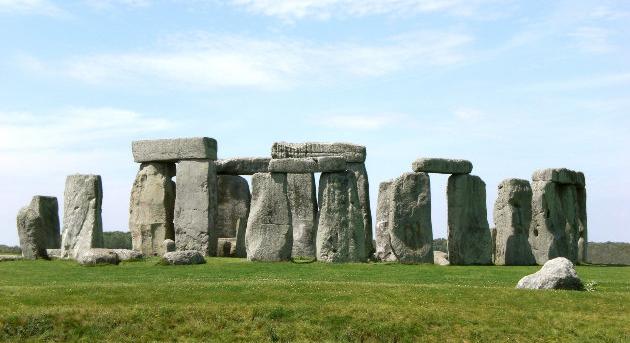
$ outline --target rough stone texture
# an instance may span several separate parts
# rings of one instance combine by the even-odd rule
[[[144,254],[138,251],[126,249],[110,249],[116,254],[117,254],[120,261],[133,261],[140,260],[144,258]]]
[[[432,244],[433,240],[431,217],[431,204],[430,179],[427,173],[405,173],[393,181],[390,192],[389,219],[388,230],[391,249],[397,260],[402,263],[434,263]]]
[[[162,258],[162,262],[173,265],[183,265],[202,264],[207,263],[202,253],[197,250],[179,250],[181,251],[168,252],[164,254]]]
[[[218,242],[217,255],[219,257],[236,257],[236,238],[219,238]]]
[[[194,138],[162,139],[156,140],[142,140],[132,142],[132,152],[134,157],[134,161],[139,163],[144,162],[176,162],[182,160],[199,159],[212,160],[216,160],[217,156],[217,144],[216,140],[206,137],[196,137]]]
[[[86,249],[80,251],[76,258],[77,262],[81,265],[88,266],[102,265],[111,264],[116,265],[120,263],[119,255],[111,249],[93,248],[95,249]]]
[[[261,173],[268,172],[269,161],[272,159],[263,157],[247,157],[243,158],[220,159],[216,161],[217,169],[217,174],[222,175],[252,175],[256,173]]]
[[[366,258],[365,251],[365,237],[362,213],[358,195],[354,173],[349,172],[322,173],[320,177],[319,192],[318,196],[320,207],[316,244],[318,260],[326,262],[365,262]]]
[[[521,289],[554,289],[577,290],[583,290],[584,288],[582,283],[575,270],[573,263],[567,259],[562,257],[558,257],[548,261],[544,265],[538,272],[523,277],[518,283],[516,288]]]
[[[436,173],[449,174],[468,174],[472,172],[473,166],[471,162],[466,160],[454,159],[432,158],[419,158],[412,163],[412,170],[415,172]]]
[[[0,255],[0,262],[7,261],[14,261],[23,260],[24,258],[23,256],[19,255]]]
[[[57,198],[53,197],[39,196],[34,196],[30,204],[19,211],[17,218],[17,229],[23,256],[28,259],[39,258],[48,258],[46,248],[58,248],[60,245],[60,235]]]
[[[166,239],[163,243],[163,250],[166,252],[171,252],[176,251],[176,245],[174,240],[170,239]]]
[[[251,199],[250,191],[248,181],[242,177],[230,175],[217,175],[218,193],[218,213],[216,223],[217,230],[219,238],[227,238],[236,237],[239,228],[237,225],[244,226],[239,230],[244,230],[249,212]]]
[[[578,263],[582,263],[588,261],[588,235],[587,222],[586,199],[586,189],[580,185],[576,185],[576,190],[578,209],[578,236],[579,234],[578,243]]]
[[[178,164],[177,171],[177,180],[174,223],[175,229],[175,239],[178,250],[197,250],[204,255],[215,256],[217,249],[217,232],[216,228],[217,210],[217,184],[216,169],[212,161],[183,161]]]
[[[62,239],[62,257],[67,257],[76,258],[81,251],[93,248],[103,248],[103,242],[101,208],[103,192],[101,178],[99,175],[83,175],[77,174],[68,176],[66,180],[64,196],[64,213]]]
[[[588,250],[589,248],[586,262],[594,264],[615,265],[630,265],[630,243],[612,242],[600,243],[588,242]]]
[[[346,162],[342,157],[336,156],[325,156],[321,157],[290,158],[272,159],[269,164],[269,171],[272,172],[286,173],[307,174],[322,172],[331,172],[344,171],[347,169]]]
[[[585,183],[584,174],[580,172],[573,171],[566,168],[549,168],[535,171],[532,176],[532,181],[551,181],[563,184],[567,184],[578,185],[585,188]]]
[[[244,220],[238,219],[237,228],[236,241],[235,245],[236,253],[236,257],[243,258],[247,257],[246,246],[246,241],[247,219]]]
[[[357,183],[357,189],[363,218],[365,238],[366,257],[373,258],[375,251],[375,245],[373,244],[372,217],[370,204],[369,183],[367,171],[364,163],[348,163],[347,166],[348,170],[353,172]]]
[[[449,262],[454,265],[482,265],[491,264],[492,260],[491,253],[492,249],[491,234],[487,220],[486,197],[485,183],[477,176],[463,174],[459,175],[451,175],[448,180],[447,192],[448,204],[448,242]]]
[[[316,258],[316,241],[317,223],[318,207],[314,174],[287,174],[288,189],[288,196],[291,212],[293,232],[293,236],[292,257],[297,257]]]
[[[348,162],[354,162],[363,163],[366,158],[366,150],[364,146],[362,146],[346,143],[321,143],[317,142],[297,143],[277,142],[272,145],[272,158],[276,159],[285,158],[298,158],[309,157],[332,156],[341,156]]]
[[[498,189],[498,195],[494,207],[494,213],[495,233],[493,237],[494,245],[494,265],[532,265],[536,263],[528,239],[532,213],[531,207],[532,199],[532,190],[529,181],[518,179],[506,179],[499,184]]]
[[[47,254],[49,258],[62,258],[62,254],[61,249],[46,249]]]
[[[161,255],[165,252],[163,244],[164,239],[174,239],[174,226],[173,222],[176,188],[172,178],[175,174],[175,164],[158,162],[142,163],[131,190],[129,213],[129,230],[131,234],[133,249],[139,251],[148,256],[155,255]]]
[[[437,265],[445,266],[450,265],[450,263],[448,259],[448,254],[444,252],[434,250],[433,253],[433,263]]]
[[[252,178],[252,201],[246,229],[246,247],[247,259],[253,261],[278,261],[289,260],[291,256],[293,236],[291,211],[290,210],[288,195],[287,175],[280,173],[256,173]]]
[[[389,217],[391,202],[391,188],[393,180],[382,182],[379,185],[379,191],[377,201],[376,224],[376,238],[375,243],[376,249],[375,256],[377,260],[388,262],[396,261],[396,257],[393,253],[391,248],[389,232],[390,216]]]

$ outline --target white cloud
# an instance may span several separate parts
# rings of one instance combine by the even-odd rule
[[[481,110],[473,108],[458,108],[453,111],[456,118],[460,120],[467,121],[476,121],[481,119],[486,116],[485,115]]]
[[[120,6],[136,8],[148,7],[152,4],[152,0],[85,0],[85,3],[89,6],[98,9],[107,9],[112,8],[116,6]]]
[[[48,0],[0,0],[0,14],[4,13],[13,14],[32,14],[54,16],[59,16],[64,14],[64,11]]]
[[[611,33],[609,30],[597,27],[580,27],[570,34],[570,37],[575,39],[577,47],[584,52],[597,54],[608,53],[614,51],[615,47],[610,40]]]

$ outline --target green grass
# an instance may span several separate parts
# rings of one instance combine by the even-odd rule
[[[118,266],[82,267],[71,261],[20,261],[0,263],[0,341],[7,341],[240,341],[272,341],[463,342],[630,342],[630,268],[585,266],[577,268],[583,281],[597,281],[595,292],[515,290],[514,286],[522,276],[536,271],[539,267],[444,267],[428,265],[370,264],[331,265],[318,263],[250,263],[239,259],[211,258],[206,265],[186,266],[159,266],[156,259],[140,262],[124,263]]]

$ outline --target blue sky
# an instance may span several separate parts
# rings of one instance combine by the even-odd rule
[[[512,177],[530,179],[534,169],[560,166],[584,171],[587,177],[589,238],[594,241],[630,241],[630,182],[627,175],[630,165],[630,1],[359,0],[189,0],[96,0],[74,1],[34,0],[0,0],[0,237],[0,243],[16,244],[15,214],[34,194],[55,195],[62,202],[65,176],[76,172],[102,174],[104,185],[103,217],[105,230],[126,229],[129,193],[137,167],[133,162],[129,145],[134,139],[197,136],[211,136],[219,141],[219,157],[268,156],[273,141],[345,141],[367,145],[372,207],[376,205],[378,183],[411,170],[411,162],[418,157],[449,157],[470,159],[474,165],[473,173],[486,180],[490,224],[499,181]],[[446,236],[445,175],[432,175],[434,237]]]

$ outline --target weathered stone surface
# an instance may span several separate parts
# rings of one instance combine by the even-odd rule
[[[269,172],[268,168],[271,158],[259,157],[247,157],[243,158],[220,159],[216,161],[217,169],[217,174],[222,175],[252,175],[256,173],[260,173]]]
[[[372,220],[372,216],[370,204],[369,183],[367,171],[364,163],[348,163],[347,166],[348,170],[354,173],[357,184],[357,189],[363,218],[365,237],[366,258],[374,258],[375,250],[375,246],[373,243]]]
[[[518,179],[506,179],[499,184],[498,189],[498,195],[494,207],[494,221],[496,229],[496,233],[494,237],[494,265],[532,265],[536,263],[528,239],[532,213],[531,207],[532,199],[532,190],[529,181]]]
[[[291,256],[293,236],[292,220],[287,192],[287,175],[280,173],[256,173],[252,178],[252,199],[246,232],[246,243],[247,259],[253,261],[278,261],[289,260]]]
[[[317,142],[297,143],[277,142],[272,145],[272,158],[276,159],[285,158],[298,158],[309,157],[332,156],[341,156],[348,162],[354,162],[363,163],[366,158],[366,150],[364,146],[362,146],[346,143],[321,143]]]
[[[143,259],[144,257],[143,253],[140,252],[135,250],[123,249],[110,249],[116,254],[117,254],[120,261],[134,261]]]
[[[349,172],[322,173],[320,177],[319,192],[319,197],[320,210],[316,243],[317,253],[317,260],[327,262],[365,262],[365,237],[362,212],[360,206],[354,173]]]
[[[318,207],[314,174],[287,174],[288,189],[288,196],[291,213],[293,232],[293,236],[292,257],[316,258],[316,241],[317,223]]]
[[[0,255],[0,262],[7,261],[14,261],[23,260],[24,258],[23,256],[19,255]]]
[[[57,198],[53,197],[39,196],[34,196],[30,204],[19,211],[17,218],[17,229],[23,256],[28,259],[39,258],[48,258],[46,248],[58,248],[60,245],[60,236]]]
[[[307,174],[322,172],[329,172],[346,171],[346,162],[342,157],[336,156],[324,156],[322,157],[290,158],[272,159],[269,164],[269,171],[272,172],[286,173]]]
[[[584,287],[575,270],[573,263],[567,259],[562,257],[558,257],[548,261],[544,265],[538,272],[524,277],[518,282],[516,288],[521,289],[554,289],[577,290],[583,290]]]
[[[614,242],[597,243],[589,242],[588,245],[588,253],[586,261],[593,264],[616,265],[630,265],[630,243]]]
[[[86,266],[90,266],[111,264],[115,265],[119,264],[120,260],[118,255],[114,251],[110,249],[94,248],[89,248],[91,249],[80,250],[76,258],[77,262],[82,265]]]
[[[218,189],[218,214],[216,224],[219,238],[227,238],[236,237],[239,228],[237,225],[243,226],[242,231],[246,225],[249,212],[251,199],[250,191],[248,181],[242,177],[230,175],[217,175]]]
[[[243,220],[239,219],[236,225],[237,229],[236,240],[236,248],[235,246],[236,252],[236,257],[243,258],[247,257],[246,246],[246,236],[247,222],[248,218]]]
[[[217,144],[216,140],[206,137],[196,137],[194,138],[160,139],[156,140],[142,140],[132,142],[132,152],[134,157],[134,161],[139,163],[144,162],[176,162],[182,160],[200,159],[209,160],[216,160],[217,156]]]
[[[62,258],[62,254],[61,249],[46,249],[47,254],[49,258]]]
[[[466,160],[456,159],[430,158],[419,158],[412,163],[412,170],[415,172],[436,173],[449,174],[468,174],[472,172],[473,166],[471,162]]]
[[[578,263],[582,263],[588,261],[588,233],[587,222],[586,199],[586,189],[580,185],[576,185],[576,190],[578,209],[578,236],[579,234],[578,243]]]
[[[103,194],[101,177],[98,175],[83,175],[77,174],[68,176],[66,180],[64,195],[64,213],[62,239],[62,244],[61,248],[63,257],[77,258],[78,254],[83,250],[103,247],[103,239],[101,209],[102,199]]]
[[[375,256],[377,260],[388,262],[396,261],[396,257],[392,252],[389,233],[391,198],[391,191],[393,180],[382,182],[379,185],[379,191],[377,201],[376,226],[376,249]]]
[[[166,239],[163,243],[163,248],[164,252],[171,252],[176,251],[176,245],[174,240],[170,239]]]
[[[163,263],[174,265],[183,265],[202,264],[206,263],[206,261],[203,254],[197,250],[179,250],[181,251],[168,252],[163,255],[162,260]]]
[[[174,226],[173,221],[176,190],[172,178],[175,174],[175,164],[159,162],[142,163],[131,190],[129,213],[129,230],[131,234],[133,249],[139,251],[148,256],[155,255],[161,255],[165,252],[163,244],[164,239],[174,239]]]
[[[215,256],[217,249],[217,231],[216,227],[217,211],[217,184],[216,169],[212,161],[181,161],[177,168],[177,180],[174,223],[175,229],[175,239],[178,250],[197,250],[204,255]]]
[[[220,257],[236,257],[236,238],[219,238],[218,241],[217,256]]]
[[[445,266],[450,265],[450,263],[448,259],[448,254],[444,252],[434,250],[433,253],[433,263],[437,265]]]
[[[430,181],[428,174],[424,173],[405,173],[393,181],[390,192],[389,221],[388,229],[389,233],[389,239],[392,251],[397,260],[402,263],[433,263],[433,250],[432,245],[433,239],[431,217],[431,204]]]
[[[549,168],[535,171],[532,176],[532,181],[551,181],[563,184],[567,184],[578,185],[584,187],[585,185],[584,174],[580,172],[573,171],[566,168]]]
[[[491,253],[492,249],[491,234],[487,220],[486,197],[485,183],[477,176],[463,174],[459,175],[451,175],[448,180],[447,192],[448,204],[448,240],[449,260],[452,265],[482,265],[491,264],[492,260]]]

